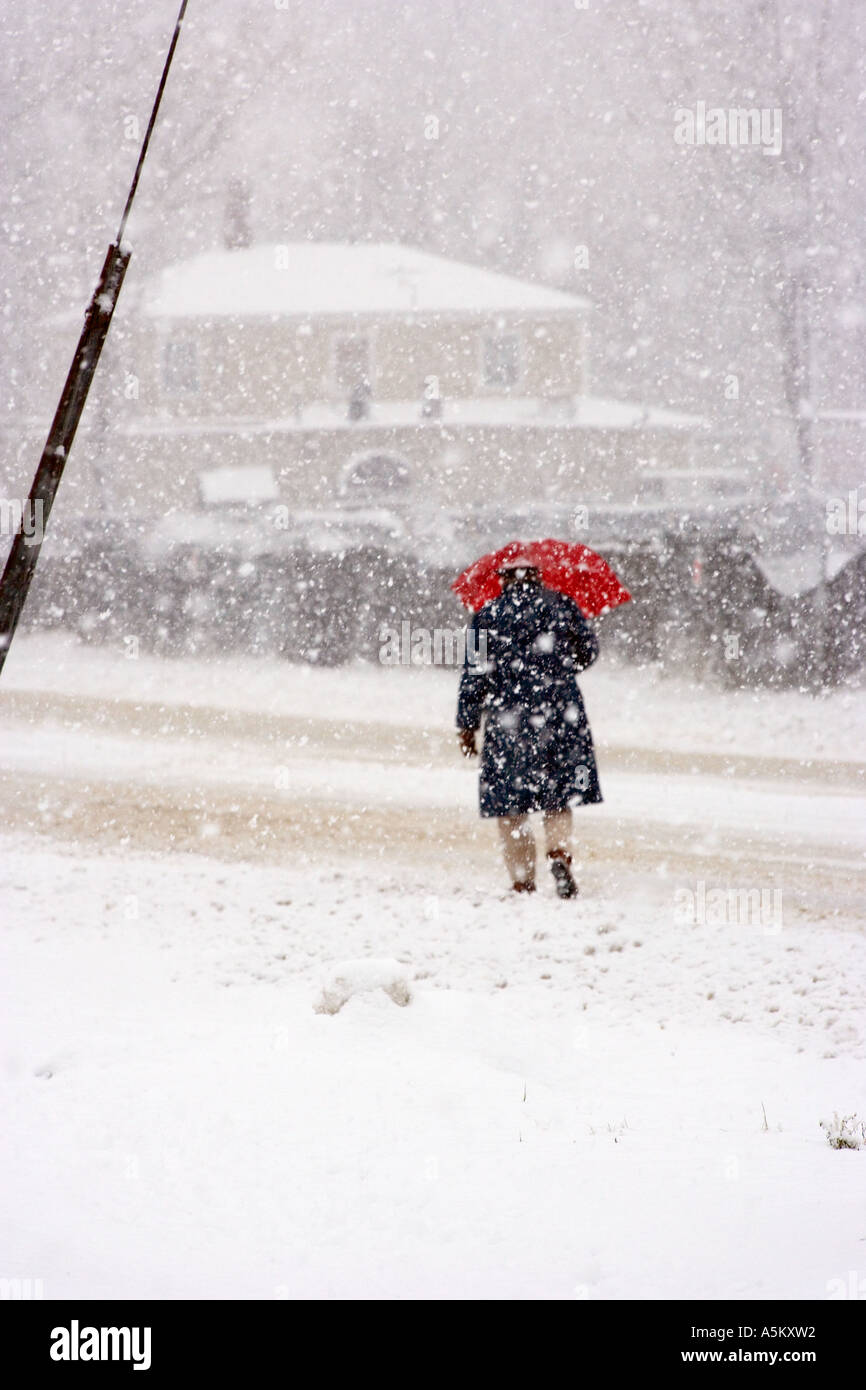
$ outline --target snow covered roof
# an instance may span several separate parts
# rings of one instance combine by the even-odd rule
[[[243,249],[211,251],[168,267],[143,289],[142,311],[152,317],[291,315],[523,311],[584,309],[589,302],[581,297],[401,245],[384,243],[305,242],[266,244]]]
[[[826,557],[820,548],[814,546],[784,553],[753,552],[753,559],[765,579],[776,592],[786,597],[797,597],[810,593],[822,582],[822,565],[827,564],[823,576],[830,581],[854,558],[850,552],[838,547],[830,550]]]
[[[348,420],[345,402],[311,401],[297,414],[267,419],[222,416],[191,419],[134,418],[124,431],[130,434],[176,433],[181,434],[237,433],[248,434],[292,433],[318,429],[343,429],[359,435],[366,430],[411,427],[434,430],[444,427],[490,427],[503,426],[531,428],[634,430],[649,429],[697,430],[706,424],[701,417],[661,408],[603,398],[574,396],[572,413],[564,414],[561,402],[532,397],[449,398],[443,401],[441,415],[434,420],[422,418],[419,400],[372,401],[368,417],[356,422]]]

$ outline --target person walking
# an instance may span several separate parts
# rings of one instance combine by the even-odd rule
[[[502,582],[502,593],[479,608],[470,625],[458,697],[457,726],[461,751],[465,757],[478,756],[478,735],[484,723],[479,784],[480,816],[496,819],[513,892],[536,891],[536,842],[528,817],[541,812],[546,853],[560,898],[571,898],[579,892],[571,868],[572,805],[602,802],[591,734],[576,677],[596,660],[600,648],[594,630],[571,598],[542,584],[540,572],[529,557],[519,555],[496,571]]]

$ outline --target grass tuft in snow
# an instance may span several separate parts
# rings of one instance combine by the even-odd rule
[[[820,1121],[820,1127],[826,1132],[828,1142],[833,1149],[850,1149],[854,1150],[866,1148],[866,1121],[861,1121],[856,1114],[840,1117],[835,1111],[832,1121],[824,1120]]]

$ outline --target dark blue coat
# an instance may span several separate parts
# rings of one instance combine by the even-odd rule
[[[480,810],[483,817],[523,814],[541,810],[560,811],[570,805],[602,801],[590,731],[575,675],[592,664],[598,655],[598,639],[574,601],[537,583],[508,586],[500,596],[484,605],[474,618],[467,633],[467,650],[460,686],[457,719],[458,729],[477,729],[485,717],[480,783]]]

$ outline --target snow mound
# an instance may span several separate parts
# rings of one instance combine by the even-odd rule
[[[324,982],[321,995],[314,1005],[314,1010],[319,1013],[336,1014],[349,999],[357,995],[383,990],[395,1004],[404,1007],[410,1003],[412,997],[406,968],[392,958],[367,958],[345,961],[335,966]]]

